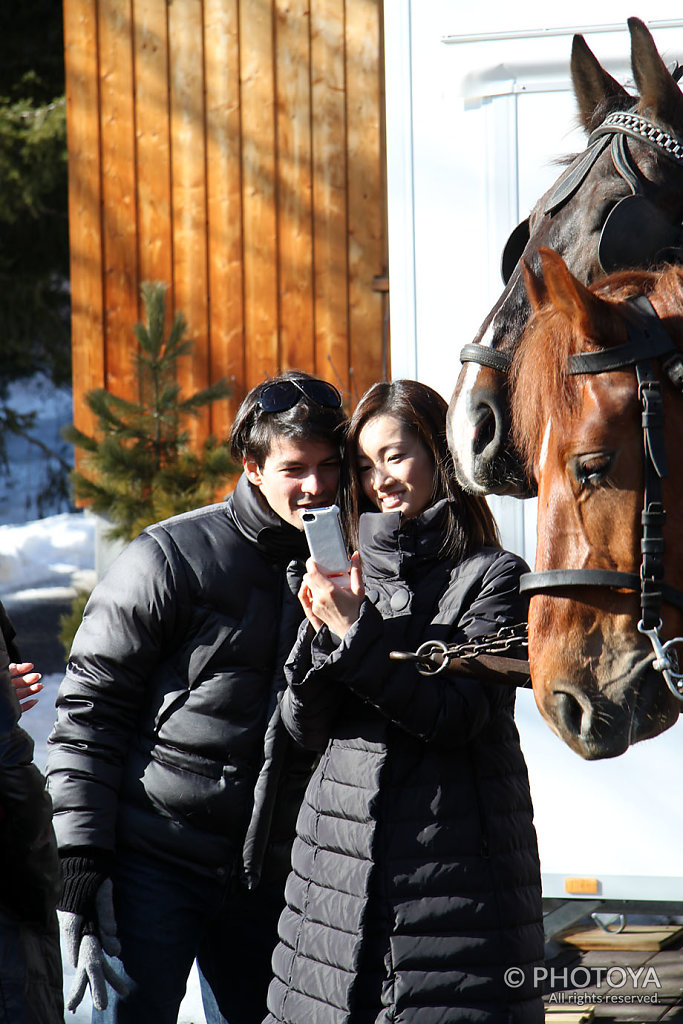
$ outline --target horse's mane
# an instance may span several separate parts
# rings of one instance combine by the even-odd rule
[[[569,357],[576,352],[596,350],[605,347],[599,339],[578,334],[568,317],[548,302],[535,312],[530,319],[513,360],[510,383],[513,441],[522,459],[529,479],[533,479],[533,466],[550,415],[559,431],[571,421],[577,410],[581,391],[581,378],[567,374]],[[599,333],[604,338],[608,332],[612,345],[626,341],[627,322],[635,317],[624,301],[632,295],[643,294],[651,297],[660,317],[667,320],[669,328],[674,327],[679,337],[683,337],[683,267],[666,266],[656,271],[621,271],[601,279],[590,286],[590,291],[614,304],[614,309],[609,311],[609,322],[601,324]]]

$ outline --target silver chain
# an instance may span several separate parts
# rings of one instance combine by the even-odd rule
[[[501,627],[496,633],[472,638],[459,644],[449,645],[439,640],[426,640],[415,652],[397,651],[390,652],[391,659],[415,663],[419,673],[426,675],[437,674],[448,668],[452,660],[471,661],[485,655],[494,655],[503,656],[510,651],[528,648],[528,624],[525,622]]]
[[[524,622],[509,626],[501,627],[497,633],[477,637],[457,645],[447,645],[444,653],[450,658],[472,659],[482,655],[503,655],[510,650],[521,647],[528,648],[528,624]]]
[[[636,114],[629,111],[620,111],[609,114],[594,134],[599,135],[612,130],[617,130],[636,138],[642,138],[678,162],[683,162],[683,145],[680,140],[655,124]]]

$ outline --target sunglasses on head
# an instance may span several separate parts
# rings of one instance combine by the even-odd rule
[[[281,412],[293,408],[300,400],[302,394],[320,406],[331,408],[339,408],[342,403],[342,397],[338,390],[332,385],[322,380],[313,378],[290,378],[280,381],[275,381],[264,386],[259,395],[258,404],[264,412]]]

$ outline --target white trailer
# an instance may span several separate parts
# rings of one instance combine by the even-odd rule
[[[635,14],[647,23],[666,63],[683,62],[683,20],[679,3],[576,2],[568,11],[534,0],[519,4],[466,4],[460,0],[385,0],[386,82],[392,376],[422,379],[449,399],[460,369],[459,350],[471,341],[502,288],[499,255],[510,232],[560,173],[554,158],[586,148],[570,81],[569,62],[573,33],[581,33],[606,70],[633,91],[627,18]],[[683,722],[659,737],[637,745],[616,760],[586,763],[564,746],[542,720],[529,691],[519,691],[517,719],[530,772],[540,850],[546,908],[555,912],[548,932],[592,910],[683,908],[683,808],[676,792],[683,776]],[[506,546],[518,552],[534,565],[536,501],[490,498]]]

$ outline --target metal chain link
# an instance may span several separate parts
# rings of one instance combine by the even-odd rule
[[[509,651],[517,651],[521,648],[528,648],[528,624],[524,622],[509,626],[503,626],[495,633],[472,638],[459,644],[448,645],[440,640],[426,640],[415,652],[401,651],[391,651],[389,657],[394,660],[415,663],[418,672],[425,675],[434,675],[448,669],[452,661],[473,661],[485,655],[504,657]],[[510,666],[514,664],[519,672],[519,666],[529,666],[525,659],[507,659]],[[503,675],[510,674],[501,671]]]
[[[513,649],[521,647],[528,648],[528,624],[524,622],[509,626],[502,626],[497,633],[476,637],[457,645],[446,645],[444,653],[447,658],[473,659],[482,655],[501,655]]]
[[[657,125],[636,114],[629,111],[617,111],[607,116],[594,134],[598,135],[613,130],[621,131],[636,138],[642,138],[678,162],[683,162],[683,143],[677,138]]]

